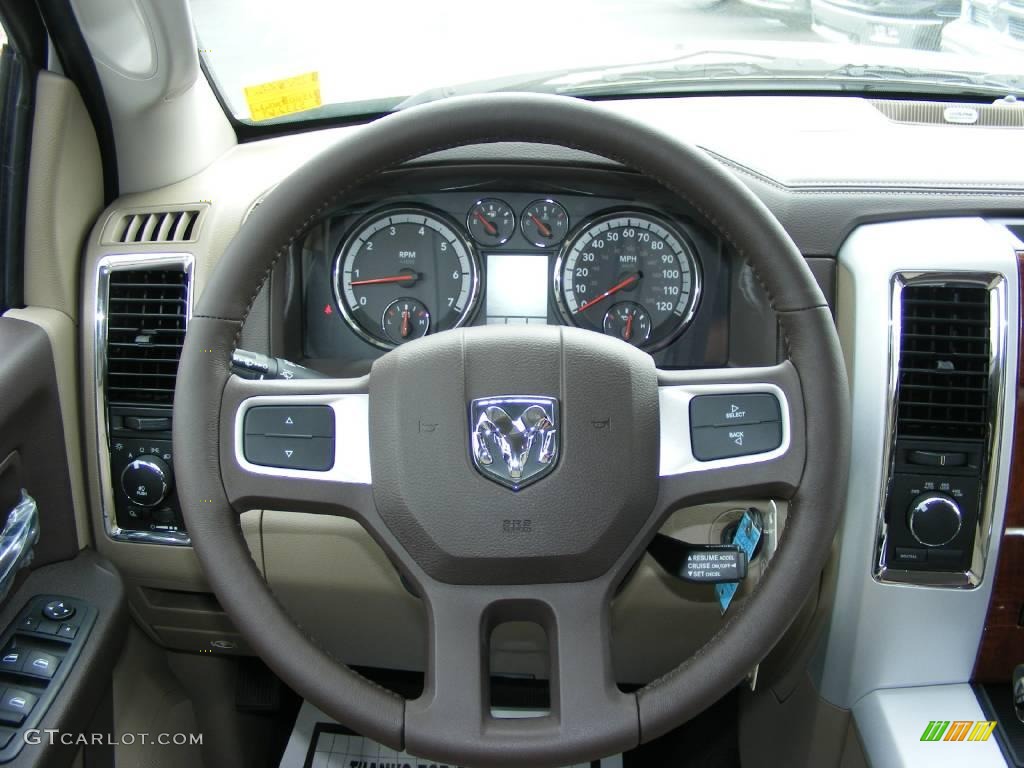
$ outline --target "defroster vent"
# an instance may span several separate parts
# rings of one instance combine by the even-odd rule
[[[108,405],[125,405],[172,406],[177,368],[185,335],[188,307],[188,275],[182,267],[174,268],[116,270],[110,272],[107,319],[107,368],[106,391]]]
[[[974,285],[943,284],[939,285],[908,285],[901,291],[902,316],[897,404],[897,437],[904,438],[987,439],[989,430],[989,376],[991,356],[989,291],[986,287]]]

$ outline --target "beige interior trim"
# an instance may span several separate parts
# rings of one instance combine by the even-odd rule
[[[74,322],[78,321],[79,269],[83,243],[103,206],[103,179],[99,148],[89,116],[76,88],[70,80],[48,71],[41,71],[37,82],[27,198],[25,242],[25,303],[31,306],[47,307],[63,312]]]
[[[53,353],[65,440],[65,448],[70,480],[76,534],[80,549],[93,544],[86,500],[79,412],[77,334],[73,322],[66,314],[57,310],[43,307],[27,307],[7,311],[4,316],[32,323],[43,329],[48,336]]]

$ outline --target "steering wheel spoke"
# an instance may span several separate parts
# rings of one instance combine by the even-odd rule
[[[224,390],[222,402],[221,467],[228,499],[237,512],[259,508],[338,515],[363,519],[373,511],[370,471],[367,378],[253,381],[231,376]]]
[[[461,760],[477,766],[502,765],[509,744],[515,743],[519,760],[532,765],[571,763],[584,740],[599,738],[604,754],[634,747],[638,741],[636,696],[621,692],[615,683],[611,663],[607,584],[599,581],[525,586],[497,585],[467,587],[433,583],[425,589],[431,627],[426,687],[421,697],[406,704],[405,732],[407,749],[414,754],[443,755],[451,750],[451,734],[456,732],[476,745],[474,755],[461,754]],[[489,682],[490,637],[494,627],[508,621],[530,621],[543,627],[547,638],[550,663],[550,709],[546,715],[525,717],[497,717],[493,715]],[[602,732],[595,735],[592,723],[603,722]]]
[[[677,372],[659,371],[660,430],[660,505],[664,508],[675,508],[683,505],[762,496],[790,499],[799,485],[806,456],[803,396],[797,371],[787,362],[772,367],[711,369]]]

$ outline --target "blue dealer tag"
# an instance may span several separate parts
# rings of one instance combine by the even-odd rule
[[[761,537],[762,532],[760,526],[753,518],[749,509],[743,514],[733,538],[733,543],[747,554],[748,561],[752,560],[753,553]],[[724,615],[732,600],[738,588],[739,582],[728,582],[714,585],[719,600],[722,614]]]

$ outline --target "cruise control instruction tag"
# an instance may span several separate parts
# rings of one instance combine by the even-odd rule
[[[761,527],[753,518],[749,510],[743,514],[733,538],[733,544],[746,553],[748,561],[752,560],[753,553],[759,542],[762,534]],[[719,599],[721,611],[724,616],[739,586],[739,581],[715,584],[716,593]]]

